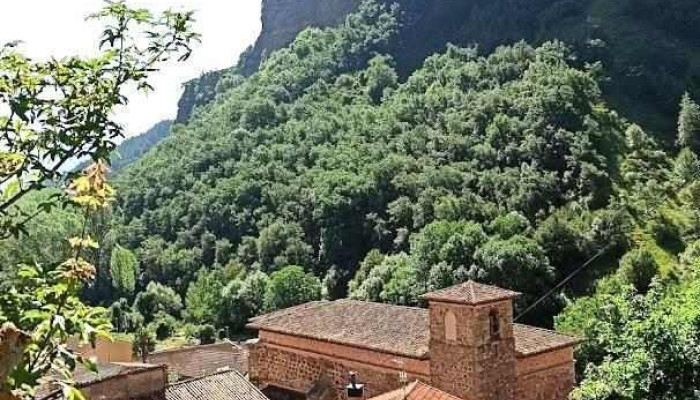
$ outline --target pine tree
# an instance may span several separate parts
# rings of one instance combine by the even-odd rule
[[[682,147],[687,147],[697,154],[700,150],[700,106],[694,102],[687,92],[683,97],[681,103],[681,109],[678,122],[678,145]]]
[[[138,261],[135,255],[129,250],[118,245],[112,250],[110,261],[110,271],[114,288],[118,290],[120,294],[129,296],[133,295],[135,290],[137,277],[139,273]]]
[[[676,176],[685,184],[700,178],[700,161],[697,156],[697,155],[687,148],[681,149],[681,151],[675,161],[674,170]]]

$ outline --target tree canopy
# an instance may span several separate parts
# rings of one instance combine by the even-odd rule
[[[143,268],[141,287],[151,279],[169,285],[183,296],[201,267],[241,280],[256,270],[272,275],[291,264],[324,279],[324,294],[333,298],[348,294],[347,286],[370,250],[405,260],[387,259],[380,270],[398,269],[384,274],[375,271],[370,282],[385,281],[380,292],[356,296],[412,304],[428,289],[479,277],[495,282],[508,275],[505,285],[538,296],[576,263],[581,263],[605,241],[592,238],[594,219],[611,203],[626,124],[603,103],[594,69],[578,69],[570,63],[571,52],[560,42],[549,42],[537,49],[521,42],[482,57],[475,49],[451,47],[429,59],[405,81],[400,81],[386,49],[394,43],[398,12],[368,1],[340,27],[304,30],[290,46],[270,55],[258,73],[221,87],[214,100],[194,113],[186,125],[174,127],[172,134],[141,160],[118,176],[119,212],[113,233],[118,243],[135,251]],[[558,209],[580,209],[578,232],[583,237],[567,258],[552,257],[535,237],[538,226]],[[353,292],[371,284],[356,278]],[[527,275],[537,274],[540,284],[531,285]]]

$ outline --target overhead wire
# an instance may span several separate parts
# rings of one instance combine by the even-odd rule
[[[611,246],[611,244],[609,244],[603,248],[590,258],[584,263],[556,285],[527,308],[516,317],[514,318],[514,322],[516,322],[525,315],[531,311],[546,299],[565,285],[577,275],[607,251]]]

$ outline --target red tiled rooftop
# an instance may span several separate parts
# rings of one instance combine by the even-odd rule
[[[333,302],[323,301],[310,303],[251,319],[250,328],[288,334],[320,340],[339,343],[399,355],[404,355],[417,358],[427,358],[429,335],[427,310],[422,309],[351,300],[338,300]]]
[[[166,364],[170,376],[177,380],[198,377],[208,375],[227,369],[233,369],[243,374],[247,373],[247,361],[248,353],[246,349],[232,342],[215,343],[217,344],[193,346],[165,350],[151,353],[148,358],[149,364]]]
[[[368,349],[386,353],[428,360],[430,335],[429,326],[429,311],[425,309],[351,300],[315,302],[274,313],[253,318],[247,326],[252,329],[274,332]],[[579,340],[556,332],[524,325],[514,324],[515,348],[519,356],[527,356],[575,345]]]
[[[522,356],[529,356],[572,346],[579,343],[580,339],[549,330],[522,324],[513,324],[516,349],[517,353]]]
[[[461,399],[448,393],[419,381],[415,381],[401,388],[380,395],[372,398],[369,400],[461,400]]]
[[[158,393],[152,396],[149,400],[269,400],[257,387],[250,382],[237,371],[228,371],[169,385],[164,392]]]
[[[428,300],[441,301],[453,303],[476,305],[502,300],[512,299],[520,294],[512,291],[492,286],[481,284],[470,280],[464,283],[425,294],[423,297]]]

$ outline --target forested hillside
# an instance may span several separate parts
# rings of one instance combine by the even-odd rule
[[[572,54],[561,42],[550,42],[537,49],[522,43],[496,50],[492,55],[480,55],[476,49],[451,48],[431,58],[404,83],[400,82],[391,57],[383,54],[397,40],[397,13],[371,3],[337,29],[304,31],[290,47],[272,55],[256,74],[234,84],[184,126],[179,126],[158,148],[119,176],[118,221],[112,233],[115,242],[134,251],[139,260],[141,288],[153,280],[189,297],[212,272],[242,286],[251,275],[257,279],[295,265],[317,277],[312,292],[333,298],[347,296],[415,305],[424,291],[472,278],[524,291],[521,306],[535,299],[596,252],[606,249],[606,260],[616,260],[626,249],[624,212],[614,200],[621,159],[628,151],[624,141],[625,121],[605,107],[596,78],[598,69],[575,69],[570,62]],[[562,305],[556,299],[528,317],[546,325]],[[604,261],[573,289],[572,294],[585,293],[594,279],[612,265]],[[552,239],[569,241],[570,251],[564,253]],[[560,239],[559,230],[565,230],[569,236]]]
[[[111,170],[115,173],[119,171],[138,160],[154,146],[166,137],[169,133],[173,122],[166,120],[158,123],[144,133],[126,140],[117,146],[116,153],[111,159]]]
[[[179,317],[189,324],[185,332],[195,332],[199,324],[234,336],[252,315],[316,299],[345,297],[420,306],[420,294],[471,278],[524,292],[515,307],[522,320],[550,327],[556,314],[556,327],[591,339],[578,352],[581,385],[576,398],[640,398],[672,390],[681,398],[697,374],[691,366],[700,359],[694,352],[678,351],[669,359],[669,349],[700,344],[693,302],[697,292],[697,191],[700,109],[688,95],[683,101],[678,131],[662,132],[683,147],[676,161],[642,128],[608,107],[601,85],[610,85],[603,65],[582,63],[579,52],[557,40],[536,47],[520,42],[488,52],[452,46],[427,59],[403,80],[400,64],[391,54],[404,44],[399,11],[368,2],[340,28],[304,30],[289,47],[273,54],[248,78],[228,72],[217,83],[211,102],[202,102],[187,124],[180,126],[156,149],[118,177],[119,201],[109,239],[127,262],[111,257],[113,287],[106,284],[94,294],[100,299],[125,297],[112,305],[116,325],[126,332],[145,322],[161,339],[173,334]],[[533,309],[527,307],[561,281],[566,283]],[[678,365],[689,367],[673,380],[658,378]],[[653,324],[667,340],[659,342],[644,334]]]
[[[380,0],[387,4],[399,3],[401,9],[398,39],[387,52],[394,57],[400,76],[405,77],[421,66],[425,58],[437,52],[443,52],[448,42],[465,48],[477,44],[483,53],[490,53],[497,46],[524,40],[535,45],[556,39],[563,40],[575,51],[578,65],[599,61],[603,62],[607,79],[601,82],[606,98],[629,118],[648,127],[670,147],[672,140],[678,99],[685,90],[699,97],[698,81],[700,77],[698,45],[700,41],[700,32],[695,28],[700,14],[700,5],[695,0],[620,0],[472,0],[466,1]],[[256,72],[262,59],[290,43],[300,31],[309,26],[322,27],[336,24],[360,4],[359,0],[320,1],[316,0],[263,0],[263,30],[256,44],[241,58],[237,71],[246,76]],[[212,80],[222,73],[202,77],[203,84],[191,84],[192,88],[201,87],[203,92],[189,91],[183,97],[183,103],[188,104],[198,99],[211,98]]]
[[[700,166],[700,107],[693,99],[696,78],[694,18],[700,14],[694,1],[538,1],[445,2],[425,12],[425,2],[404,0],[396,7],[367,0],[338,27],[304,29],[288,46],[266,55],[258,69],[246,70],[251,58],[243,58],[239,66],[188,82],[175,126],[165,121],[152,132],[161,142],[114,177],[117,198],[111,208],[92,215],[82,231],[101,243],[85,255],[98,267],[96,282],[81,293],[84,299],[110,308],[114,330],[162,342],[177,336],[201,340],[245,336],[244,324],[252,316],[313,300],[345,297],[421,307],[421,294],[470,279],[520,291],[515,310],[518,321],[559,329],[587,338],[577,351],[579,382],[574,399],[689,399],[700,383]],[[64,258],[67,247],[55,237],[70,237],[86,220],[69,206],[50,217],[29,222],[30,234],[0,243],[0,260],[7,265],[23,262],[55,263]],[[36,208],[54,192],[43,191],[23,199],[16,207]]]

